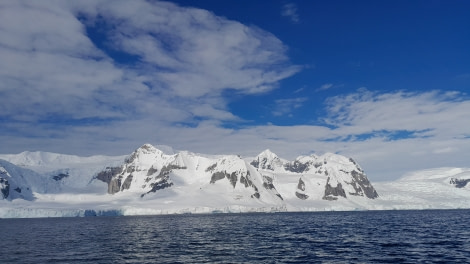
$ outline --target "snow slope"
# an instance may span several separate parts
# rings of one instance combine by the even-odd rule
[[[377,190],[381,195],[379,204],[372,205],[370,209],[449,209],[470,208],[470,183],[470,168],[436,168],[408,173],[398,180],[391,182],[376,183],[375,186]]]
[[[39,174],[44,177],[36,177],[41,179],[39,184],[51,185],[48,180],[52,179],[58,184],[51,184],[55,187],[47,191],[35,190],[36,192],[40,193],[49,192],[47,193],[60,192],[75,192],[79,193],[86,192],[102,192],[106,187],[102,184],[97,184],[91,183],[95,174],[107,167],[119,164],[124,160],[126,156],[98,156],[82,157],[71,155],[60,154],[45,152],[30,152],[26,151],[19,154],[0,155],[0,159],[7,161],[21,168],[31,170]]]
[[[293,161],[283,160],[267,149],[254,158],[244,158],[234,155],[203,155],[185,151],[175,152],[169,148],[163,151],[149,144],[145,144],[130,155],[113,157],[107,156],[82,157],[42,152],[25,152],[15,155],[0,155],[0,193],[0,217],[36,217],[155,214],[190,213],[301,211],[350,210],[426,209],[453,208],[470,208],[470,169],[443,168],[411,173],[396,181],[371,184],[361,167],[353,159],[330,153],[322,155],[301,156]],[[21,196],[15,189],[22,188]],[[4,195],[8,184],[8,195]]]

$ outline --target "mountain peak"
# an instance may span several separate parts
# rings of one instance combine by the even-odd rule
[[[152,145],[148,143],[146,143],[140,147],[135,150],[126,160],[127,163],[132,163],[136,161],[147,163],[152,163],[154,162],[156,157],[163,157],[164,153],[163,152]]]
[[[141,147],[137,148],[139,149],[146,150],[150,152],[152,152],[156,150],[157,150],[154,146],[148,143],[143,144]]]
[[[164,154],[162,153],[164,152],[154,146],[148,143],[146,143],[134,151],[134,153],[145,154],[143,155],[149,154],[153,154],[160,155]]]
[[[263,151],[256,157],[265,157],[271,159],[278,158],[278,156],[269,149],[267,149]]]
[[[257,156],[255,158],[250,164],[256,168],[260,169],[269,170],[274,170],[277,168],[282,168],[283,164],[283,162],[276,154],[272,152],[268,149],[266,149]]]

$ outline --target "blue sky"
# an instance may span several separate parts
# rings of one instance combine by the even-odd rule
[[[440,1],[314,1],[236,1],[232,2],[208,1],[197,1],[197,6],[211,11],[219,15],[250,25],[255,25],[274,34],[288,47],[288,55],[292,62],[306,67],[293,77],[282,81],[280,88],[266,96],[245,97],[240,101],[230,104],[232,111],[246,119],[257,118],[256,122],[274,122],[281,125],[289,125],[308,122],[317,123],[310,110],[312,105],[321,105],[325,97],[352,92],[360,87],[387,92],[399,90],[426,91],[437,89],[465,91],[469,84],[469,79],[461,78],[469,71],[470,21],[468,14],[470,4],[465,1],[453,1],[447,3]],[[296,118],[290,118],[286,115],[269,115],[271,109],[256,104],[267,99],[275,101],[286,97],[308,97],[301,108],[292,109]],[[247,100],[258,106],[254,111],[264,113],[263,117],[244,111]],[[282,16],[282,11],[291,8],[292,15]],[[176,1],[184,5],[191,5],[195,1]]]
[[[288,159],[313,153],[335,152],[353,157],[362,165],[372,180],[395,179],[409,171],[444,166],[468,167],[470,162],[467,157],[470,149],[470,101],[468,90],[470,83],[470,2],[466,1],[225,1],[51,1],[0,1],[0,122],[0,153],[15,153],[38,150],[81,155],[105,154],[112,155],[128,154],[144,143],[168,145],[176,149],[211,154],[235,153],[251,157],[267,148]]]

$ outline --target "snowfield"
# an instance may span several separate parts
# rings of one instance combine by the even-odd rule
[[[161,147],[157,148],[147,143],[129,156],[99,156],[83,157],[41,152],[25,152],[13,155],[0,155],[0,218],[51,217],[98,216],[111,215],[138,215],[206,213],[280,212],[293,211],[327,211],[470,208],[470,168],[439,168],[412,172],[395,181],[370,183],[361,167],[353,159],[330,153],[319,156],[301,156],[293,161],[283,160],[267,149],[254,158],[244,158],[234,155],[203,155],[184,151],[176,153],[170,148]]]

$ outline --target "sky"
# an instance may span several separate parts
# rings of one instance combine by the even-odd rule
[[[273,0],[269,1],[236,0],[160,1],[125,0],[101,1],[18,1],[0,0],[0,154],[12,154],[27,151],[44,151],[85,156],[100,154],[109,155],[129,154],[144,143],[170,146],[175,149],[207,154],[238,154],[248,157],[269,149],[282,158],[293,160],[298,156],[331,152],[352,157],[359,162],[372,181],[394,180],[411,171],[440,167],[470,167],[470,95],[470,2],[463,0],[306,1]]]

